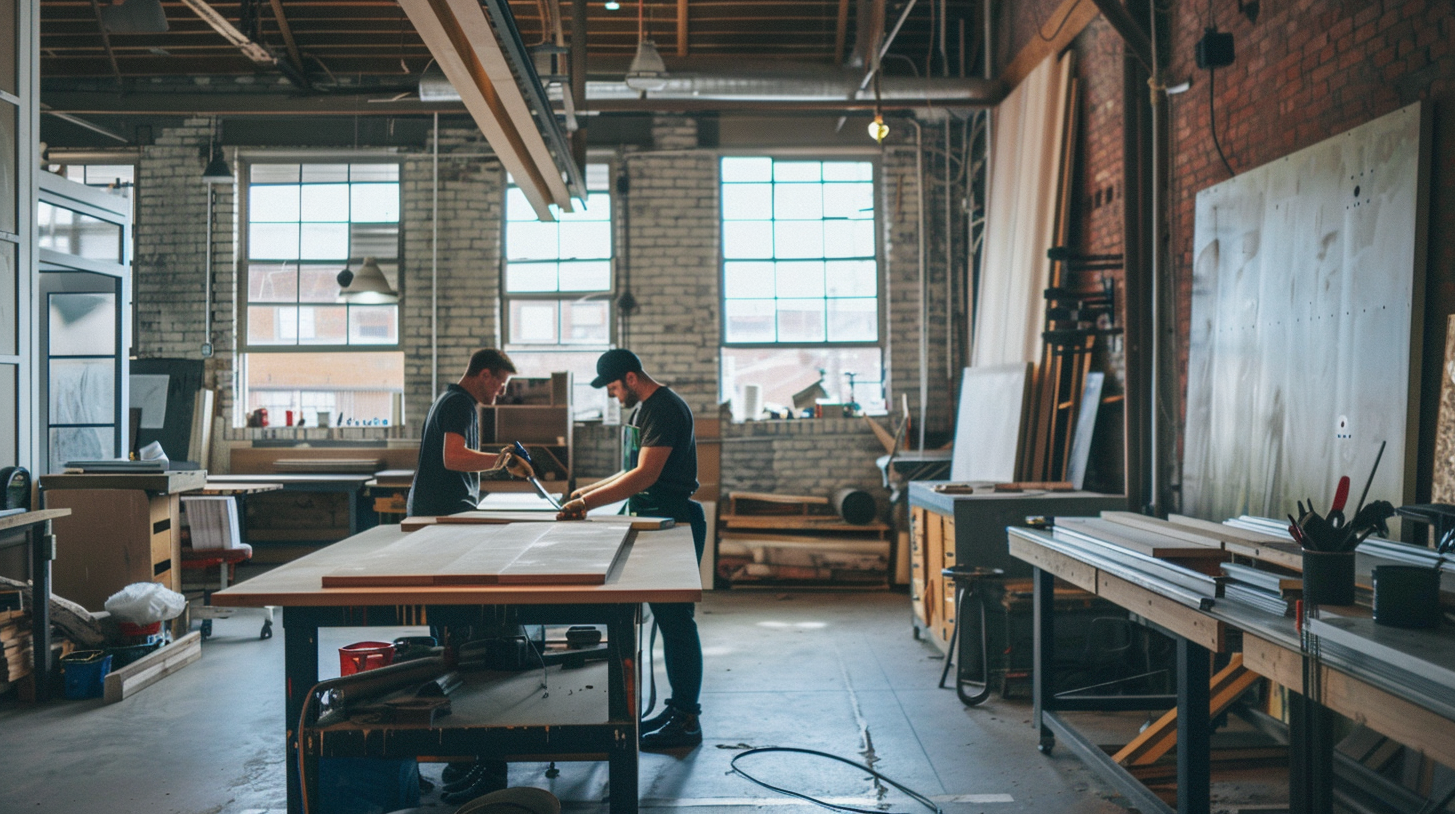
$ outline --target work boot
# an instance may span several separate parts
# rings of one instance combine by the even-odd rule
[[[441,777],[441,783],[447,785],[455,782],[465,777],[469,772],[476,765],[476,761],[462,761],[448,763],[442,772]]]
[[[647,734],[656,731],[666,724],[674,715],[674,709],[668,705],[664,705],[661,711],[657,714],[649,718],[642,720],[639,725],[639,736]]]
[[[457,805],[467,802],[485,794],[508,787],[507,772],[507,764],[502,761],[481,761],[466,775],[467,785],[456,785],[452,791],[448,785],[439,800],[449,805]]]
[[[703,738],[698,715],[683,712],[669,708],[670,715],[668,719],[661,727],[640,737],[640,748],[644,750],[661,750],[695,746],[701,744]]]

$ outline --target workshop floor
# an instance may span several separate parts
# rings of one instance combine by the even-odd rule
[[[811,804],[775,794],[729,771],[729,759],[746,747],[779,746],[815,749],[873,765],[887,777],[934,799],[947,814],[1046,812],[1109,814],[1124,812],[1113,792],[1064,749],[1049,757],[1037,753],[1028,702],[993,698],[979,708],[965,709],[951,690],[935,689],[942,662],[932,646],[912,639],[907,597],[899,593],[709,592],[698,610],[706,659],[702,747],[679,755],[643,754],[641,764],[642,809],[692,809],[695,814],[754,810],[760,814],[798,814]],[[122,702],[58,701],[38,708],[0,701],[0,812],[136,812],[140,814],[256,814],[285,811],[282,729],[283,642],[258,639],[261,611],[243,611],[217,622],[200,661]],[[774,754],[747,757],[738,763],[768,783],[869,808],[906,813],[920,808],[907,796],[846,765],[811,756]],[[547,779],[545,764],[513,764],[510,783],[548,788],[572,811],[605,811],[606,764],[562,763],[559,777]],[[352,641],[393,637],[394,628],[325,630],[320,651],[327,654]],[[428,764],[423,776],[437,779],[441,766]],[[658,688],[665,693],[658,645]],[[320,663],[337,670],[337,660],[324,655]]]

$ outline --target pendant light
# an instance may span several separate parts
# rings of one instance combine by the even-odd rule
[[[638,0],[639,19],[638,24],[639,41],[636,52],[625,78],[625,83],[629,88],[642,92],[662,90],[668,83],[668,75],[666,67],[653,41],[645,36],[643,13],[643,0]]]
[[[209,161],[202,174],[202,178],[207,185],[231,184],[234,180],[233,174],[225,159],[220,140],[217,120],[215,116],[212,123],[212,136]]]
[[[347,268],[340,272],[337,279],[341,287],[339,298],[347,303],[356,304],[396,304],[399,298],[398,294],[390,285],[374,257],[366,257],[358,271],[354,272]]]

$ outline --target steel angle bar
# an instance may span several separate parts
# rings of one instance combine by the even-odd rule
[[[1450,690],[1439,683],[1388,665],[1360,651],[1321,640],[1320,645],[1320,660],[1325,664],[1370,682],[1389,693],[1448,718],[1455,719],[1455,707],[1449,700]]]
[[[1217,597],[1220,578],[1198,572],[1098,538],[1092,533],[1057,525],[1053,535],[1059,539],[1070,540],[1094,546],[1107,557],[1128,567],[1152,574],[1203,596]]]
[[[1090,741],[1055,712],[1045,711],[1042,715],[1042,722],[1083,761],[1122,793],[1136,810],[1150,814],[1172,814],[1176,811],[1160,799],[1156,794],[1119,764],[1112,760],[1110,755],[1098,745]]]
[[[1282,581],[1302,578],[1297,576],[1287,576],[1263,570],[1249,566],[1232,563],[1222,563],[1221,567],[1225,574],[1237,581],[1247,584],[1281,597]]]
[[[1033,538],[1039,544],[1072,558],[1083,562],[1140,587],[1166,597],[1181,604],[1201,610],[1206,610],[1212,606],[1214,598],[1173,583],[1140,569],[1126,562],[1104,554],[1105,546],[1091,547],[1079,541],[1059,540],[1042,533]],[[1014,534],[1021,530],[1008,529]],[[1023,533],[1018,536],[1029,537]]]

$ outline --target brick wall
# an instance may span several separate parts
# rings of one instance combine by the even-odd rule
[[[878,439],[859,417],[785,421],[768,421],[725,424],[721,443],[722,491],[772,492],[830,497],[840,488],[859,488],[874,494],[884,509],[887,505],[887,497],[874,459],[885,453]]]

